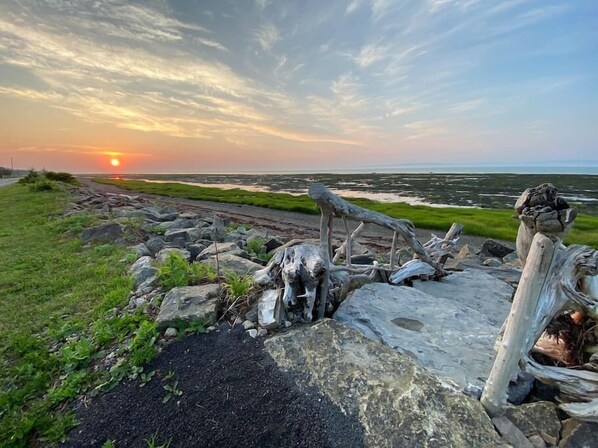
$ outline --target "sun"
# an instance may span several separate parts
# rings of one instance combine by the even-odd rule
[[[120,160],[116,158],[112,158],[110,161],[110,163],[113,167],[117,167],[120,166]]]

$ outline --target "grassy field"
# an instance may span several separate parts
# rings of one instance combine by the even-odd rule
[[[454,221],[464,225],[465,234],[515,241],[518,225],[514,210],[458,208],[441,208],[421,206],[412,206],[402,203],[382,203],[366,199],[350,198],[350,202],[365,208],[381,212],[393,217],[410,219],[418,228],[440,230],[447,230]],[[97,182],[116,185],[128,190],[174,197],[226,203],[246,204],[274,209],[313,214],[319,213],[316,204],[306,195],[297,196],[284,193],[252,192],[238,189],[227,190],[187,185],[178,183],[155,183],[133,180],[103,179],[93,179]],[[598,216],[579,216],[576,221],[575,227],[566,239],[566,243],[588,245],[598,249]]]
[[[27,186],[17,184],[0,189],[0,447],[13,447],[47,445],[64,438],[65,431],[76,423],[68,405],[75,397],[100,385],[107,388],[132,372],[139,372],[142,364],[153,357],[156,329],[143,314],[115,314],[113,308],[125,304],[132,285],[123,259],[128,254],[124,248],[110,245],[82,247],[78,234],[84,228],[94,223],[96,218],[85,215],[59,218],[67,203],[67,193],[63,191],[32,192]],[[109,373],[93,367],[108,350],[114,350],[124,361]]]

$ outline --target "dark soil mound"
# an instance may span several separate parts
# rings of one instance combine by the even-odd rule
[[[362,430],[357,419],[345,416],[330,400],[316,393],[307,394],[300,392],[289,377],[278,369],[273,361],[263,350],[263,341],[249,338],[242,330],[221,330],[205,334],[189,336],[168,346],[152,363],[145,367],[145,372],[157,371],[152,380],[142,387],[138,381],[127,382],[116,387],[113,391],[92,400],[91,404],[79,410],[77,418],[83,423],[71,431],[70,440],[63,446],[72,447],[100,446],[108,440],[114,441],[117,447],[147,447],[152,435],[157,445],[171,441],[170,448],[200,447],[363,447]],[[163,386],[173,386],[176,380],[176,390],[182,391],[182,395],[172,395],[169,401],[162,403],[168,392]]]

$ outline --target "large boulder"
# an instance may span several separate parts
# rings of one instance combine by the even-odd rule
[[[156,254],[156,262],[159,264],[163,264],[169,256],[171,254],[179,254],[184,258],[189,261],[190,259],[190,255],[189,251],[177,248],[172,248],[168,247],[161,250]]]
[[[360,333],[332,320],[323,320],[311,326],[300,326],[271,338],[265,342],[265,349],[281,369],[290,373],[300,387],[306,391],[315,389],[328,397],[346,414],[358,417],[365,431],[364,437],[367,447],[505,447],[479,402],[448,388],[434,376],[407,357],[398,354],[388,347],[369,340]]]
[[[335,319],[350,327],[358,330],[370,339],[382,342],[402,354],[409,356],[420,365],[457,385],[461,388],[480,392],[490,371],[495,357],[493,346],[500,327],[490,322],[484,314],[454,300],[435,297],[407,286],[396,286],[380,283],[373,283],[352,291],[336,312]]]
[[[200,239],[201,235],[201,230],[193,227],[192,228],[172,229],[167,230],[164,235],[164,240],[167,242],[173,242],[178,240],[182,240],[184,242],[189,242],[194,241]]]
[[[233,272],[241,276],[248,275],[252,275],[257,271],[263,268],[263,266],[252,261],[233,254],[230,252],[226,252],[218,255],[218,264],[221,272],[225,274],[228,272]],[[214,255],[203,260],[200,262],[209,264],[215,268],[217,264],[216,256]]]
[[[413,287],[434,297],[451,299],[480,312],[494,325],[501,326],[507,317],[511,307],[511,299],[514,292],[513,287],[480,269],[468,269],[461,272],[456,272],[438,281],[413,281]]]
[[[136,288],[149,279],[153,277],[157,274],[158,270],[153,266],[153,259],[149,256],[142,256],[128,269],[134,282]]]
[[[84,244],[91,242],[96,242],[109,243],[121,241],[124,235],[122,228],[119,223],[107,223],[95,227],[83,230],[81,238]]]
[[[208,258],[217,254],[222,254],[227,253],[238,256],[247,257],[247,253],[239,247],[236,242],[226,242],[224,243],[213,243],[206,248],[197,256],[197,260],[203,260]]]
[[[515,252],[515,248],[508,245],[491,239],[487,239],[484,243],[481,249],[480,254],[487,257],[496,257],[501,259],[511,253]]]
[[[156,322],[159,328],[177,327],[182,323],[186,324],[199,323],[207,327],[215,323],[217,318],[220,293],[220,285],[216,284],[209,284],[207,285],[180,287],[174,288],[167,293],[162,303]]]

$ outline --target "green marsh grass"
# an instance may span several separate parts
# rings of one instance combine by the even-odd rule
[[[470,208],[414,206],[402,203],[383,203],[361,198],[345,198],[351,202],[362,207],[381,212],[393,217],[408,219],[418,228],[442,231],[448,230],[454,221],[463,224],[465,234],[511,241],[516,239],[518,224],[514,210],[504,209]],[[115,185],[128,190],[174,197],[216,202],[253,205],[267,208],[313,214],[319,214],[318,206],[306,195],[297,196],[284,193],[252,192],[239,189],[226,190],[210,187],[203,187],[174,183],[156,183],[134,180],[104,179],[95,179],[96,182]],[[564,241],[569,244],[581,244],[598,248],[598,217],[583,215],[577,218],[574,228]]]
[[[142,313],[115,315],[111,310],[126,303],[132,284],[127,272],[128,265],[121,261],[127,252],[121,247],[104,245],[83,247],[78,235],[82,229],[96,222],[96,218],[80,214],[65,218],[58,217],[65,209],[69,195],[63,191],[31,192],[23,183],[0,188],[0,361],[0,447],[17,447],[49,445],[64,438],[67,430],[76,424],[73,414],[68,412],[68,404],[80,394],[102,384],[107,388],[134,371],[153,357],[156,332],[154,324]],[[114,350],[124,359],[110,373],[91,368],[109,349]]]

